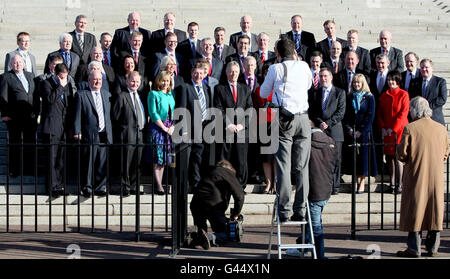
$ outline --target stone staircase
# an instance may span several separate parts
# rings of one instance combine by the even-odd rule
[[[79,14],[85,14],[88,18],[88,31],[99,37],[102,32],[113,33],[115,29],[126,26],[126,19],[129,12],[133,10],[140,12],[142,16],[142,27],[153,31],[162,27],[162,19],[165,12],[170,11],[174,12],[177,19],[176,28],[185,30],[189,22],[196,21],[200,26],[199,37],[213,37],[214,27],[221,25],[227,29],[227,36],[239,30],[240,17],[245,14],[250,14],[253,18],[253,33],[266,32],[271,38],[271,49],[279,34],[290,30],[290,17],[294,14],[302,14],[304,21],[304,29],[314,33],[317,41],[326,37],[321,24],[328,19],[335,19],[339,37],[345,38],[348,29],[358,29],[360,34],[360,45],[369,49],[378,46],[378,35],[381,29],[387,28],[393,33],[393,46],[402,49],[405,55],[408,51],[415,51],[421,58],[429,57],[434,61],[435,73],[450,82],[449,56],[450,38],[449,28],[450,21],[448,5],[435,0],[327,0],[311,1],[283,0],[215,1],[193,0],[188,1],[178,0],[157,1],[153,0],[135,0],[132,5],[124,1],[112,0],[58,0],[24,1],[3,0],[0,4],[0,58],[16,47],[16,34],[21,31],[30,32],[32,40],[31,51],[37,58],[38,72],[42,72],[44,62],[48,53],[58,48],[58,36],[63,32],[72,31],[75,17]],[[262,186],[249,186],[244,209],[247,224],[269,224],[273,207],[274,195],[256,194],[262,190]],[[332,196],[324,212],[323,220],[325,224],[337,224],[350,225],[351,194],[342,193],[337,196]],[[154,224],[164,225],[166,220],[165,197],[147,195],[141,196],[142,208],[141,223],[145,225],[151,224],[152,205],[155,213]],[[33,225],[35,210],[34,177],[25,177],[23,190],[26,194],[23,200],[24,224]],[[5,166],[6,148],[0,148],[0,211],[0,231],[6,224]],[[11,224],[20,224],[20,188],[17,180],[12,180],[10,203]],[[110,195],[108,202],[109,224],[120,224],[120,199],[116,196]],[[77,196],[71,195],[66,198],[66,224],[76,226]],[[95,198],[95,224],[102,227],[106,222],[106,198]],[[48,224],[48,215],[49,202],[48,197],[39,194],[37,198],[38,202],[38,224]],[[134,197],[123,198],[123,224],[134,225]],[[367,194],[357,195],[357,224],[367,223]],[[380,223],[381,193],[371,193],[371,224]],[[91,199],[80,198],[80,208],[82,213],[81,220],[82,225],[90,226],[92,208]],[[52,224],[62,224],[63,197],[52,201]],[[393,194],[384,194],[384,222],[393,223]],[[6,143],[6,133],[4,124],[0,122],[0,143]],[[38,193],[42,193],[44,181],[43,177],[37,177]],[[443,108],[447,123],[450,123],[450,104]],[[0,72],[3,72],[4,63],[0,63]],[[170,196],[168,196],[168,206],[170,213]],[[378,187],[374,183],[372,192]]]

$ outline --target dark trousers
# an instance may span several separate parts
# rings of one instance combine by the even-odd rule
[[[47,182],[47,186],[49,190],[55,190],[63,187],[63,178],[64,164],[65,146],[63,146],[64,142],[64,134],[58,135],[44,134],[43,135],[43,142],[50,145],[47,150],[48,150],[48,159]]]
[[[192,189],[196,187],[201,178],[201,170],[202,162],[204,147],[203,143],[192,143],[190,147],[189,162],[189,168],[188,166],[189,172],[189,187]]]
[[[106,167],[107,151],[105,146],[98,145],[107,143],[106,133],[99,133],[99,143],[91,144],[88,146],[83,148],[83,155],[81,159],[82,167],[81,179],[82,187],[87,187],[92,189],[94,186],[96,190],[106,190]]]
[[[34,175],[35,152],[35,148],[32,146],[24,146],[23,149],[20,145],[23,137],[23,144],[35,144],[36,128],[36,124],[35,120],[30,118],[25,120],[11,120],[6,122],[8,130],[9,139],[9,143],[12,144],[9,148],[9,172],[14,176],[20,175],[21,153],[21,149],[22,149],[24,173],[26,175]]]
[[[244,190],[247,184],[248,174],[247,158],[248,148],[248,143],[222,143],[222,155],[223,159],[228,160],[232,165],[236,171],[236,176]]]
[[[122,184],[125,189],[130,190],[136,190],[137,177],[138,177],[142,155],[142,147],[137,147],[134,141],[123,147],[123,159],[122,180]],[[138,144],[142,144],[142,131],[139,131],[138,138]]]
[[[420,256],[421,254],[421,243],[422,237],[421,239],[422,232],[409,232],[408,235],[407,246],[408,244],[408,251],[411,252],[416,255]],[[438,231],[428,231],[425,241],[425,247],[428,252],[437,252],[440,244],[440,232]]]
[[[343,143],[342,141],[336,141],[336,145],[338,153],[337,161],[336,166],[334,179],[333,186],[333,190],[339,190],[340,186],[341,170],[342,147]]]
[[[194,225],[199,229],[201,229],[207,232],[207,219],[211,226],[211,228],[215,233],[222,232],[226,232],[227,228],[227,220],[225,214],[225,212],[228,206],[222,202],[217,205],[213,207],[207,206],[201,201],[197,199],[194,195],[190,205],[191,212],[193,217]]]

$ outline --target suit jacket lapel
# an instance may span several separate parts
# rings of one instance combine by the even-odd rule
[[[90,89],[86,92],[88,93],[86,94],[89,101],[90,102],[93,109],[92,109],[95,115],[98,117],[96,108],[94,99],[93,98],[91,90]]]
[[[13,75],[12,74],[13,78],[17,81],[14,83],[19,84],[20,87],[26,92],[27,92],[19,78],[18,78],[16,74],[13,70],[11,71]]]
[[[131,94],[125,94],[125,97],[126,101],[128,104],[130,108],[133,113],[132,114],[136,120],[135,106],[134,108],[133,103],[131,98]],[[138,103],[137,105],[139,105]]]

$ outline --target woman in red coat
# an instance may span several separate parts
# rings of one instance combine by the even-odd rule
[[[398,86],[401,84],[401,74],[397,71],[388,72],[387,79],[387,83],[389,88],[386,92],[382,93],[379,99],[378,113],[378,122],[385,145],[384,150],[389,167],[391,182],[391,191],[394,191],[395,180],[397,180],[399,184],[399,188],[397,190],[400,194],[402,187],[403,164],[396,159],[395,154],[395,139],[397,139],[397,144],[399,144],[401,140],[404,127],[408,124],[409,102],[409,94]],[[399,178],[394,177],[397,173]]]

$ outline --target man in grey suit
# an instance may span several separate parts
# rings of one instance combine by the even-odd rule
[[[71,34],[67,33],[62,33],[59,38],[60,49],[49,54],[47,57],[45,64],[44,73],[50,74],[49,63],[49,57],[53,54],[58,53],[63,57],[64,63],[68,66],[69,70],[69,74],[74,80],[80,63],[80,58],[75,52],[71,51],[73,39]]]
[[[102,83],[102,75],[101,71],[92,71],[88,79],[90,90],[82,90],[77,92],[75,99],[75,107],[74,136],[75,140],[81,140],[82,143],[90,145],[83,148],[81,182],[83,187],[82,190],[84,196],[89,198],[92,194],[92,190],[95,186],[94,194],[101,196],[106,195],[106,157],[106,148],[103,144],[112,144],[112,128],[110,116],[111,106],[110,100],[111,96],[110,92],[101,89]]]
[[[33,73],[34,76],[38,76],[37,75],[36,63],[34,55],[30,53],[29,49],[31,40],[30,39],[30,34],[26,32],[20,32],[17,36],[17,42],[18,48],[15,50],[6,54],[4,71],[7,72],[11,70],[10,61],[13,57],[17,54],[21,55],[24,61],[24,69],[25,71]]]
[[[431,59],[422,59],[420,63],[420,70],[421,76],[413,80],[410,86],[409,94],[411,99],[417,96],[421,96],[425,98],[428,102],[433,112],[432,115],[432,119],[440,123],[445,126],[445,121],[443,113],[443,107],[446,103],[447,97],[447,93],[446,80],[440,77],[433,75],[434,68]]]
[[[253,33],[251,33],[252,24],[252,20],[251,16],[247,15],[244,15],[241,19],[240,23],[241,31],[233,34],[230,37],[229,45],[235,49],[236,51],[238,47],[238,45],[237,47],[239,37],[242,35],[246,35],[251,38],[250,43],[249,52],[254,52],[258,50],[257,39],[257,35]]]
[[[95,47],[97,44],[95,36],[91,33],[85,32],[88,21],[85,15],[77,15],[75,22],[75,30],[69,33],[72,35],[73,41],[71,51],[76,53],[80,58],[80,64],[88,64],[89,60],[90,53],[93,47]]]
[[[389,71],[397,70],[399,73],[403,72],[405,68],[403,58],[403,52],[399,49],[395,48],[391,46],[392,38],[392,33],[388,30],[382,30],[379,35],[379,39],[380,47],[375,48],[370,50],[371,64],[372,69],[376,71],[376,58],[378,54],[385,54],[388,56],[390,63],[389,67]]]
[[[225,43],[225,33],[226,31],[224,27],[216,27],[214,31],[214,36],[215,42],[214,46],[213,55],[216,58],[221,59],[224,63],[226,58],[226,57],[236,52],[236,50]]]
[[[326,68],[320,70],[319,78],[320,80],[320,85],[318,89],[313,91],[309,96],[308,100],[310,104],[309,111],[310,119],[314,122],[315,126],[319,128],[335,140],[338,152],[338,160],[336,167],[332,194],[334,195],[338,194],[340,186],[340,170],[342,145],[344,140],[343,127],[341,122],[344,117],[346,108],[346,92],[343,90],[332,85],[333,77],[330,70]]]

